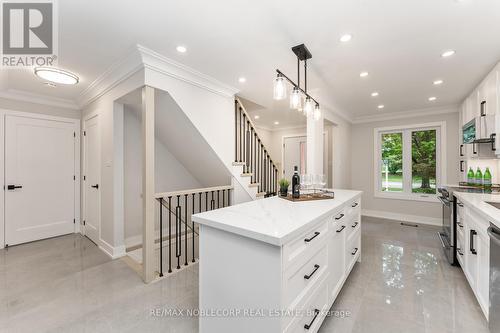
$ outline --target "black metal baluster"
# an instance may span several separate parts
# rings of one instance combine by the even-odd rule
[[[181,228],[181,216],[182,212],[180,204],[180,195],[177,195],[176,217],[176,249],[177,265],[177,269],[180,269],[180,263],[181,249],[182,251],[181,244],[181,235],[180,233],[182,229]]]
[[[195,260],[195,228],[194,221],[191,216],[192,228],[192,261],[194,264]],[[195,213],[195,193],[192,193],[192,215],[196,214]]]
[[[219,194],[220,190],[217,190],[217,208],[220,208]]]
[[[162,215],[163,207],[163,198],[160,198],[160,210],[159,214],[160,228],[160,254],[159,252],[160,260],[160,265],[159,276],[162,277],[163,275],[163,259],[162,255],[163,249],[163,239],[162,235],[163,225],[163,213]]]
[[[242,131],[242,109],[243,108],[239,107],[239,127],[240,147],[239,158],[239,162],[242,162],[242,152],[243,148]]]
[[[222,194],[222,207],[225,207],[225,189],[221,190],[223,191]]]
[[[215,191],[211,191],[211,197],[210,206],[210,210],[216,209],[215,208],[214,192]]]
[[[203,212],[202,211],[202,192],[199,192],[199,213]]]
[[[183,265],[187,266],[188,264],[187,258],[188,254],[187,255],[188,247],[188,224],[188,202],[187,197],[188,199],[188,194],[185,194],[184,202],[185,206],[185,264]]]
[[[245,113],[243,113],[243,159],[242,157],[244,164],[245,162],[243,169],[243,173],[245,173],[245,167],[247,162],[246,157],[246,124],[247,122]]]
[[[231,205],[230,200],[230,190],[229,188],[227,192],[228,194],[228,206],[230,206]]]
[[[235,99],[235,162],[239,161],[238,160],[238,154],[237,150],[238,144],[237,140],[238,136],[238,132],[237,119],[238,107],[238,103]]]
[[[171,253],[171,244],[172,240],[171,233],[171,210],[170,212],[171,206],[171,196],[168,197],[169,217],[169,242],[168,240],[169,246],[169,256],[168,260],[169,264],[169,268],[168,273],[170,273],[172,272],[171,265],[171,258],[172,260]]]
[[[249,173],[250,157],[250,133],[249,129],[250,127],[250,123],[247,119],[247,127],[245,135],[246,135],[246,172]]]
[[[205,211],[206,211],[210,210],[208,208],[208,191],[206,191],[205,194],[206,199],[205,206]]]

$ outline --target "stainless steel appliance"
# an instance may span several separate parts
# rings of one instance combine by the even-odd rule
[[[490,272],[489,295],[489,324],[490,332],[500,332],[500,229],[491,224],[487,231],[490,237]]]
[[[449,263],[453,265],[457,263],[455,247],[456,241],[455,225],[456,215],[456,201],[454,197],[448,188],[439,188],[438,190],[441,195],[437,197],[442,202],[442,230],[438,232],[438,236],[440,240],[446,257]]]

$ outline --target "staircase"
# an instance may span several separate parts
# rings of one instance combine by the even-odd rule
[[[246,187],[247,191],[253,200],[276,195],[278,187],[278,169],[273,161],[259,136],[256,131],[255,126],[243,105],[239,99],[235,97],[235,160],[233,163],[233,176],[237,178],[242,185]]]

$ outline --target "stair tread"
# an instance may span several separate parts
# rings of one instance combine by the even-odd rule
[[[253,173],[243,173],[242,172],[241,177],[249,177],[253,176]]]
[[[260,185],[260,183],[252,183],[248,186],[251,187],[259,187]]]
[[[243,166],[247,164],[244,162],[233,162],[232,165],[235,166]]]

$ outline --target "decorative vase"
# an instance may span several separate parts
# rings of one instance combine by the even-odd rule
[[[280,187],[280,196],[285,197],[288,195],[288,187]]]

